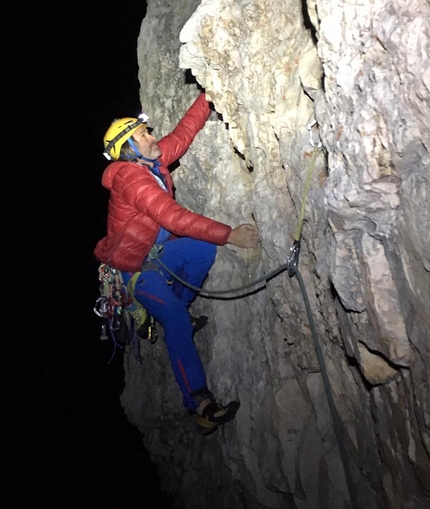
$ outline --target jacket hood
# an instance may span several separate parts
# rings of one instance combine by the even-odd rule
[[[106,189],[111,190],[112,188],[112,183],[114,178],[120,169],[126,164],[130,164],[130,162],[125,163],[124,161],[115,161],[117,162],[110,163],[106,169],[105,170],[102,176],[102,184]]]

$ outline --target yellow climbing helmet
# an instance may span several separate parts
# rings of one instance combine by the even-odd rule
[[[133,134],[140,126],[145,124],[149,118],[145,113],[141,113],[137,118],[127,117],[114,120],[106,132],[103,141],[105,150],[104,150],[103,155],[109,160],[119,160],[121,149],[123,145]]]

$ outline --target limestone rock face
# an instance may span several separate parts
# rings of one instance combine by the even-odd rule
[[[204,288],[210,290],[230,289],[247,284],[285,264],[297,229],[301,205],[305,204],[299,270],[306,289],[324,362],[319,361],[299,281],[284,270],[257,292],[241,298],[215,299],[197,298],[192,313],[209,315],[209,324],[195,336],[210,387],[221,401],[237,398],[242,403],[236,419],[207,438],[197,435],[174,381],[162,335],[156,344],[140,343],[141,363],[130,346],[125,355],[125,387],[121,400],[130,422],[142,430],[144,443],[158,467],[166,490],[174,494],[176,508],[339,509],[348,507],[394,509],[424,509],[430,507],[430,156],[430,7],[428,1],[366,0],[358,2],[335,0],[149,0],[138,43],[142,107],[159,137],[170,131],[202,88],[216,109],[175,171],[177,200],[186,207],[234,227],[243,222],[256,223],[262,239],[258,248],[250,250],[222,246]],[[327,391],[331,394],[342,427],[336,428]],[[339,450],[346,450],[347,467]],[[309,193],[303,194],[309,177]]]

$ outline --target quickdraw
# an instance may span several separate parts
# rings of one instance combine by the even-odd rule
[[[322,148],[322,143],[318,133],[316,131],[318,127],[318,122],[314,119],[312,119],[308,125],[307,128],[309,132],[309,142],[312,147],[317,149]],[[317,140],[314,139],[314,130],[316,135]]]
[[[129,303],[129,299],[124,289],[121,273],[119,270],[113,268],[106,264],[102,263],[98,269],[100,285],[100,296],[97,300],[93,309],[96,315],[105,319],[102,325],[101,340],[108,340],[107,327],[112,331],[117,332],[121,327],[121,319],[124,309]]]

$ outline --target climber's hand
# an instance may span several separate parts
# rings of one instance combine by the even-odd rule
[[[251,224],[242,224],[232,230],[228,239],[228,243],[243,248],[251,248],[256,247],[259,241],[259,236],[257,228]]]

